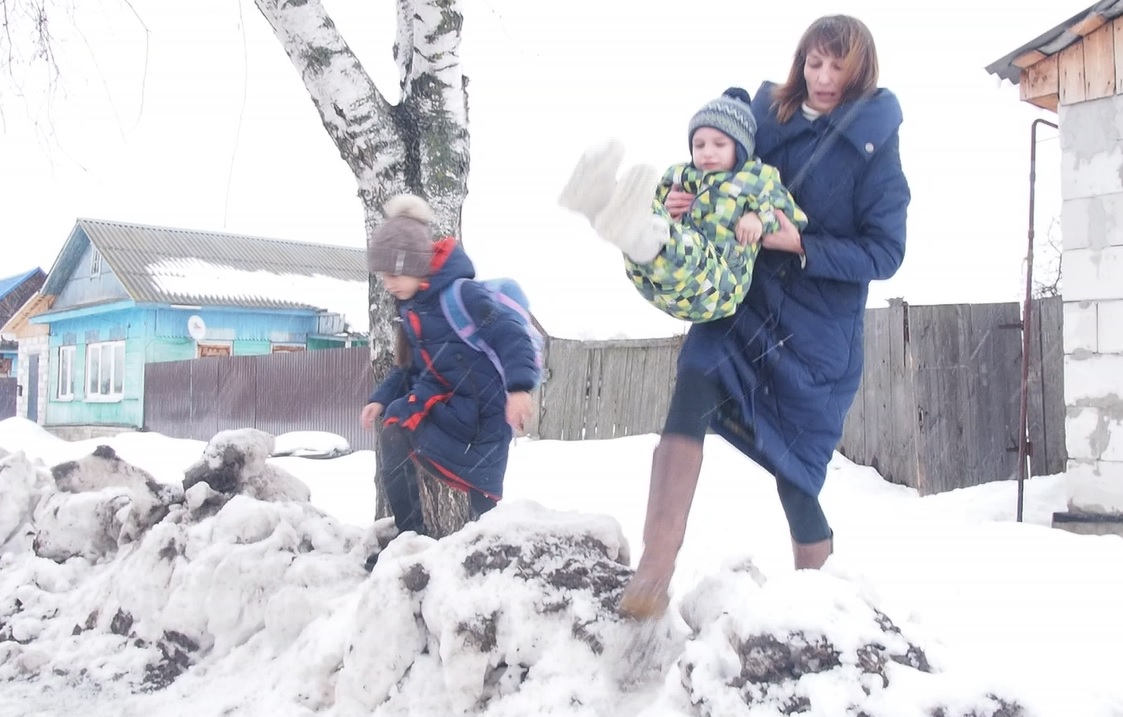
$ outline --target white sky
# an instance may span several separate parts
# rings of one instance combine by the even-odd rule
[[[871,287],[871,306],[898,295],[918,304],[1021,299],[1027,229],[1029,126],[1034,117],[1056,118],[1019,101],[1015,87],[1000,87],[984,66],[1089,5],[1086,0],[1030,5],[1014,0],[950,0],[903,12],[899,3],[865,0],[800,2],[763,18],[752,3],[732,3],[702,14],[688,2],[651,11],[646,4],[577,0],[560,6],[511,0],[466,0],[463,56],[470,83],[472,170],[464,217],[465,243],[483,275],[512,274],[526,285],[536,311],[553,334],[662,334],[679,328],[645,306],[623,280],[618,257],[575,217],[554,206],[554,199],[584,145],[612,133],[630,145],[629,160],[668,164],[686,155],[684,125],[696,108],[731,84],[755,91],[761,79],[782,80],[799,34],[814,17],[830,12],[851,12],[869,23],[879,45],[883,83],[899,95],[905,112],[902,155],[913,192],[906,263],[894,279]],[[362,214],[352,177],[328,138],[296,73],[253,3],[212,0],[137,0],[134,4],[149,35],[120,1],[85,6],[75,16],[81,36],[65,16],[54,19],[64,74],[51,98],[43,100],[41,73],[17,77],[22,96],[13,96],[10,78],[1,86],[0,232],[4,245],[0,276],[51,264],[77,216],[363,246]],[[394,2],[326,1],[334,19],[384,93],[395,99],[398,75],[391,59]],[[1047,128],[1039,148],[1037,234],[1044,235],[1059,212],[1059,151]],[[617,321],[588,323],[608,306]]]
[[[543,551],[589,534],[613,549],[626,539],[636,560],[655,435],[598,441],[521,441],[512,449],[503,504],[479,523],[440,543],[413,536],[394,541],[368,577],[361,542],[372,521],[374,453],[366,451],[330,460],[272,459],[310,486],[313,507],[236,499],[216,515],[180,512],[99,560],[36,558],[22,536],[29,527],[38,532],[39,549],[93,555],[117,542],[108,515],[124,521],[130,495],[121,489],[62,494],[18,461],[0,458],[0,625],[16,640],[0,641],[0,714],[156,715],[388,715],[411,717],[468,713],[489,717],[558,716],[691,717],[691,698],[728,717],[778,715],[766,706],[750,712],[728,683],[741,670],[733,649],[748,635],[826,637],[842,654],[840,668],[801,679],[797,690],[813,699],[812,717],[837,717],[857,703],[872,717],[927,717],[938,704],[951,717],[996,714],[984,698],[988,692],[1021,702],[1027,717],[1116,717],[1123,712],[1123,688],[1118,679],[1118,646],[1123,639],[1115,566],[1123,562],[1123,540],[1115,536],[1080,536],[1048,527],[1052,512],[1066,509],[1062,476],[1029,479],[1025,489],[1025,523],[1014,523],[1016,484],[1008,480],[924,498],[836,455],[821,498],[836,532],[836,552],[822,573],[793,571],[785,526],[772,479],[717,437],[707,439],[706,458],[675,580],[672,617],[651,657],[666,668],[666,680],[650,674],[625,691],[613,679],[638,658],[627,647],[647,644],[580,586],[561,590],[499,572],[470,577],[464,569],[467,554],[492,541]],[[0,420],[0,446],[52,464],[79,458],[102,442],[164,484],[177,484],[205,444],[146,432],[68,444],[23,419]],[[872,640],[899,651],[902,636],[925,651],[936,672],[929,676],[891,664],[888,685],[867,680],[868,698],[854,670],[855,648]],[[171,629],[212,648],[192,654],[193,668],[164,691],[134,691],[158,652],[150,643]],[[497,613],[496,646],[481,650],[464,637],[461,626],[478,624]],[[278,450],[335,446],[329,435],[308,433],[279,436]],[[494,667],[501,663],[526,666],[526,679],[485,687]],[[150,644],[114,635],[110,623],[119,608],[133,618],[129,631]],[[405,590],[403,578],[417,564],[430,575],[423,592]],[[505,690],[485,710],[460,712],[488,690]],[[880,633],[870,608],[886,613],[902,635]],[[596,654],[573,631],[574,622],[606,647]],[[562,556],[530,564],[547,572],[572,564]],[[750,559],[766,580],[761,588],[743,568]],[[694,664],[688,693],[681,676],[684,663]],[[95,614],[93,629],[74,632]]]

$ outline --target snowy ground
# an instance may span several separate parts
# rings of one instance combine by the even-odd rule
[[[512,451],[505,503],[476,524],[440,542],[407,534],[390,542],[369,574],[362,566],[387,526],[373,525],[373,453],[362,452],[324,460],[290,456],[264,459],[269,445],[252,445],[244,474],[232,477],[216,467],[223,447],[147,433],[69,444],[19,418],[0,421],[0,715],[360,715],[637,715],[944,717],[1122,716],[1123,619],[1118,596],[1123,539],[1073,535],[1047,527],[1051,513],[1065,506],[1060,476],[1028,481],[1025,524],[1014,523],[1015,484],[1005,482],[924,498],[836,455],[823,499],[837,535],[837,551],[823,572],[794,572],[778,502],[768,477],[718,439],[711,439],[676,582],[673,615],[659,625],[640,627],[617,618],[614,608],[639,544],[653,436],[580,443],[521,440]],[[310,455],[341,448],[331,435],[279,436],[272,451]],[[205,451],[212,461],[209,483],[199,483]],[[234,497],[211,490],[224,475]]]

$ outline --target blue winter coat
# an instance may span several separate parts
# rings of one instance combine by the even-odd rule
[[[414,451],[448,483],[463,488],[470,485],[498,500],[501,496],[513,428],[506,421],[506,393],[533,390],[537,374],[536,353],[527,331],[508,313],[500,309],[487,289],[474,282],[463,282],[462,295],[466,309],[473,318],[483,339],[495,350],[504,369],[506,386],[488,357],[462,341],[445,318],[440,305],[440,292],[457,278],[474,278],[475,270],[469,257],[450,237],[436,242],[433,269],[426,286],[410,299],[398,302],[399,313],[411,350],[410,368],[395,367],[370,396],[370,401],[384,404],[384,424],[399,424],[412,431]]]
[[[781,125],[771,107],[773,86],[766,82],[756,94],[752,106],[758,120],[757,151],[763,161],[778,168],[810,222],[801,235],[806,258],[805,267],[797,254],[766,250],[760,251],[749,293],[733,317],[691,327],[681,352],[678,369],[700,369],[718,378],[727,398],[711,422],[715,431],[772,473],[817,496],[863,372],[863,320],[869,281],[891,278],[903,261],[910,191],[899,160],[898,131],[903,116],[896,97],[884,88],[865,99],[841,105],[829,114],[810,122],[800,113]]]

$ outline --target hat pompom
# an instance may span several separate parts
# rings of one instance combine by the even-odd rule
[[[723,92],[723,96],[742,101],[746,104],[751,105],[751,96],[747,91],[739,87],[734,86],[728,88]]]
[[[402,194],[391,198],[384,204],[384,213],[387,219],[398,217],[409,218],[427,224],[431,223],[435,216],[433,210],[425,200],[414,195]]]

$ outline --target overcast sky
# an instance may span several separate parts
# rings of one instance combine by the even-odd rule
[[[903,296],[913,303],[1014,300],[1020,295],[1027,229],[1030,122],[1036,117],[1056,118],[1019,101],[1017,89],[985,73],[984,66],[1090,5],[1084,0],[1029,6],[1015,0],[958,0],[920,5],[864,0],[788,3],[784,17],[751,11],[758,3],[659,6],[641,0],[534,3],[517,0],[466,0],[463,58],[470,81],[472,168],[464,240],[483,272],[520,273],[540,228],[570,221],[552,202],[584,144],[612,133],[628,141],[630,159],[665,165],[686,157],[685,123],[700,104],[734,83],[754,92],[762,79],[782,80],[801,31],[818,15],[841,11],[862,17],[874,32],[881,58],[881,83],[898,93],[905,112],[901,152],[913,192],[906,263],[895,279],[874,286],[871,297]],[[0,83],[0,236],[3,242],[0,276],[39,266],[49,269],[77,216],[363,246],[362,214],[353,179],[324,131],[299,78],[265,21],[249,0],[134,0],[137,16],[115,0],[52,18],[62,74],[49,93],[42,68],[21,69]],[[325,4],[385,95],[397,98],[397,74],[391,58],[394,1],[334,0]],[[1037,233],[1044,235],[1059,212],[1059,153],[1054,132],[1040,132]]]

